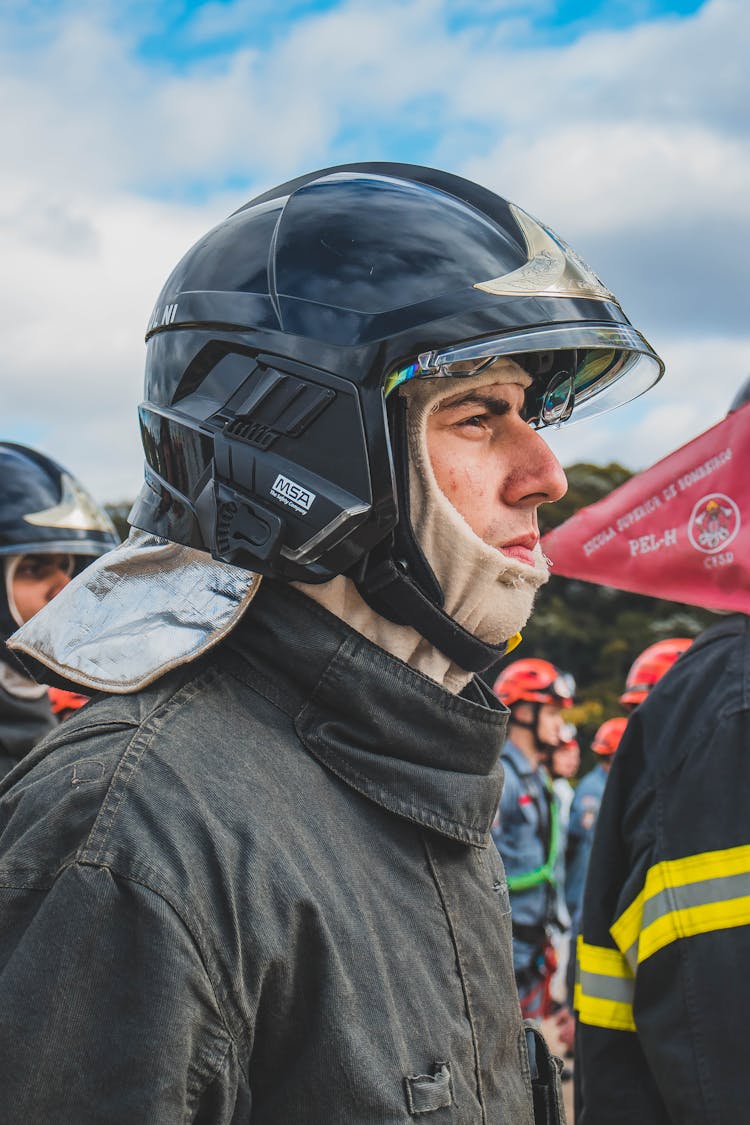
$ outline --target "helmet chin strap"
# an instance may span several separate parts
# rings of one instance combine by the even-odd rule
[[[532,734],[537,753],[541,754],[549,758],[554,751],[558,748],[557,744],[553,744],[543,741],[539,735],[539,717],[542,704],[538,701],[526,700],[522,700],[523,703],[531,708],[533,712],[533,720],[528,722],[519,719],[512,715],[511,718],[511,723],[516,726],[529,730]]]
[[[411,627],[448,658],[467,672],[481,672],[492,666],[508,651],[508,641],[495,645],[482,641],[466,630],[444,611],[443,591],[414,534],[411,524],[409,498],[409,456],[405,401],[395,394],[388,404],[397,491],[399,521],[391,537],[372,550],[361,564],[350,574],[361,596],[374,611],[393,623]]]
[[[508,651],[508,642],[492,645],[481,641],[459,625],[441,609],[432,603],[407,573],[400,569],[389,552],[378,560],[375,550],[368,557],[361,572],[352,576],[363,599],[374,611],[395,624],[409,626],[452,661],[467,672],[481,672],[492,666]]]

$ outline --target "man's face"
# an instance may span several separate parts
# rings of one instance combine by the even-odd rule
[[[524,388],[520,383],[504,382],[462,392],[459,387],[455,395],[443,400],[427,419],[427,445],[434,474],[440,489],[481,539],[507,556],[529,565],[534,563],[532,553],[539,540],[537,512],[540,503],[559,500],[567,491],[567,482],[561,466],[548,446],[523,418]]]
[[[552,771],[554,776],[569,779],[577,773],[580,763],[580,749],[577,743],[564,743],[552,753]]]
[[[15,570],[12,582],[12,595],[19,615],[24,623],[28,621],[67,585],[71,578],[73,567],[72,555],[64,554],[28,554],[22,556]]]
[[[539,706],[537,728],[539,740],[543,743],[550,746],[556,746],[560,744],[565,724],[562,707],[553,703],[544,703]]]

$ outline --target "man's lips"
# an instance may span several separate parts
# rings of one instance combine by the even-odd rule
[[[531,566],[535,565],[537,561],[534,552],[539,541],[539,537],[535,535],[528,535],[503,545],[498,548],[503,554]]]

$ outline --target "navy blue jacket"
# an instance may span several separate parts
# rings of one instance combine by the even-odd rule
[[[750,618],[734,614],[708,629],[689,648],[631,716],[610,773],[600,811],[586,885],[576,993],[579,1021],[576,1067],[580,1125],[731,1125],[748,1120],[746,1027],[750,1005]]]

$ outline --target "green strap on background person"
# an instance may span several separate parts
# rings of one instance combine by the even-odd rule
[[[552,885],[555,880],[554,870],[556,865],[559,847],[559,813],[550,782],[545,781],[545,786],[550,796],[550,838],[547,858],[544,864],[528,872],[507,876],[507,883],[509,891],[513,892],[526,890],[540,885],[546,882]]]

